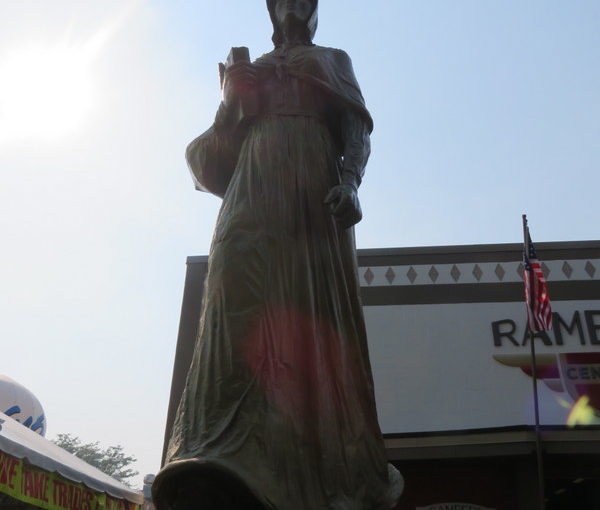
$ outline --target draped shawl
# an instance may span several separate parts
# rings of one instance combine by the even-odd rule
[[[340,105],[356,112],[364,120],[370,133],[373,128],[373,121],[367,109],[359,86],[354,73],[351,60],[347,54],[342,50],[312,45],[301,45],[290,48],[287,53],[286,69],[289,74],[308,82],[328,93]],[[235,169],[246,131],[238,126],[234,126],[228,123],[226,109],[222,103],[214,123],[207,131],[191,142],[186,151],[186,158],[197,189],[223,197]],[[281,49],[277,49],[258,58],[254,63],[259,67],[276,66],[281,65]]]

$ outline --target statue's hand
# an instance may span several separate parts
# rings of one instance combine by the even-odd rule
[[[332,214],[341,228],[346,229],[351,227],[357,223],[362,219],[362,213],[356,188],[350,184],[343,183],[333,187],[327,195],[324,202],[329,205]]]
[[[255,88],[257,80],[257,75],[255,66],[248,62],[238,62],[227,67],[225,71],[223,85],[223,103],[227,107],[235,103],[237,99],[247,94]]]

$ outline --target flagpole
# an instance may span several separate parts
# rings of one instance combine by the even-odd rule
[[[540,510],[545,510],[545,493],[544,470],[542,454],[541,435],[540,429],[539,410],[538,388],[537,381],[537,368],[534,338],[534,331],[530,328],[528,319],[527,324],[527,329],[529,334],[529,338],[531,355],[531,363],[533,386],[535,425],[535,437],[536,449],[537,469],[539,496]],[[523,222],[524,244],[525,253],[529,254],[529,239],[526,215],[522,215]],[[530,278],[530,282],[533,280]]]

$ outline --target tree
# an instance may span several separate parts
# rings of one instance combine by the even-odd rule
[[[110,446],[104,449],[97,442],[83,443],[77,436],[67,433],[57,435],[53,442],[60,447],[69,452],[124,484],[129,485],[128,479],[140,473],[128,467],[138,460],[133,456],[125,455],[122,445]]]

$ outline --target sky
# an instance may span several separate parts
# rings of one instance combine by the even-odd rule
[[[0,0],[0,308],[1,372],[29,388],[45,407],[49,437],[68,432],[106,446],[117,444],[139,459],[135,466],[141,474],[158,472],[160,461],[187,256],[207,254],[221,199],[194,190],[184,158],[185,145],[210,126],[220,100],[217,63],[225,59],[231,46],[249,46],[253,59],[272,49],[270,23],[264,3],[245,0]],[[527,213],[534,241],[599,240],[600,210],[597,206],[600,172],[600,3],[596,0],[392,0],[321,0],[317,44],[347,50],[375,123],[372,154],[360,192],[364,218],[356,230],[358,248],[521,242],[521,214]]]

